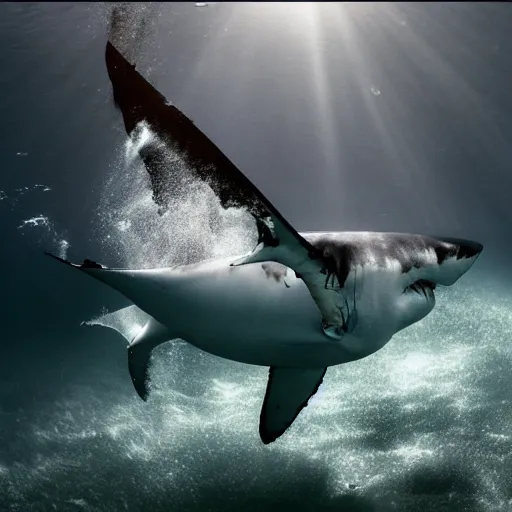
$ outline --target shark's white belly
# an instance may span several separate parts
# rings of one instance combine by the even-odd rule
[[[138,306],[168,328],[171,337],[179,337],[201,349],[224,358],[246,363],[268,366],[289,366],[322,367],[348,362],[363,357],[375,351],[391,338],[391,333],[383,335],[385,339],[367,340],[356,337],[357,331],[341,340],[331,340],[322,332],[320,313],[305,284],[293,275],[287,278],[288,287],[285,282],[266,275],[261,264],[252,264],[239,267],[229,267],[229,261],[214,261],[182,268],[141,271],[120,271],[123,285],[116,286],[112,279],[109,283],[120,290]],[[134,285],[127,286],[127,277]]]
[[[184,276],[173,276],[172,281],[176,280],[168,289],[167,307],[154,312],[153,316],[186,341],[201,349],[221,357],[246,363],[269,366],[327,366],[353,360],[354,356],[344,350],[341,344],[327,338],[322,331],[319,311],[303,282],[297,279],[289,289],[285,284],[266,277],[260,264],[237,268],[228,268],[211,271],[200,269],[194,276],[188,271]]]

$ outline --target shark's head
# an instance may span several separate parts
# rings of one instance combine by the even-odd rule
[[[366,338],[392,331],[396,332],[422,319],[432,310],[435,304],[435,290],[438,285],[449,286],[455,283],[475,262],[482,250],[482,244],[469,240],[396,233],[345,232],[341,233],[312,233],[303,235],[313,246],[331,259],[331,267],[338,270],[336,286],[341,286],[341,293],[347,295],[347,303],[352,305],[349,316],[354,317],[352,310],[357,312],[357,328],[354,333]]]
[[[470,240],[397,233],[353,232],[313,232],[300,235],[316,250],[324,256],[320,266],[325,265],[325,271],[305,265],[294,268],[292,264],[294,249],[290,244],[283,244],[273,250],[271,257],[297,270],[307,285],[324,318],[334,318],[335,322],[324,322],[324,333],[332,339],[345,339],[347,334],[353,335],[355,345],[369,346],[370,341],[378,347],[395,333],[424,318],[435,307],[435,290],[438,285],[449,286],[455,283],[474,263],[483,249],[482,244]],[[241,264],[254,261],[265,261],[269,247],[261,243]],[[331,288],[339,290],[340,298],[327,293]],[[343,322],[340,327],[336,313],[339,309]]]
[[[397,331],[409,326],[425,317],[435,307],[435,291],[437,286],[451,286],[473,265],[483,249],[483,245],[474,241],[462,239],[439,237],[421,237],[417,242],[421,241],[424,246],[422,250],[416,250],[409,256],[409,261],[402,266],[402,276],[397,303],[398,322]]]

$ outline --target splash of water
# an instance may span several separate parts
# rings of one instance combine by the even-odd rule
[[[256,234],[252,218],[246,210],[241,208],[223,208],[213,190],[202,181],[193,179],[192,174],[178,153],[164,144],[146,123],[140,123],[125,146],[123,153],[119,155],[112,175],[107,179],[98,210],[99,226],[97,235],[108,251],[116,257],[122,266],[143,268],[192,263],[208,258],[235,255],[248,251],[254,244]],[[145,168],[138,156],[141,151],[157,151],[171,178],[167,210],[162,213],[154,202],[150,182]]]
[[[33,192],[48,192],[52,190],[48,185],[38,184],[33,184],[35,185],[20,187],[8,192],[0,190],[0,201],[4,200],[14,206],[19,202],[20,198],[26,194]]]
[[[66,240],[62,239],[58,241],[59,251],[58,253],[59,257],[63,259],[67,259],[67,253],[70,246],[69,242]]]
[[[47,216],[41,215],[24,220],[18,227],[18,229],[21,229],[27,227],[38,227],[42,226],[44,227],[48,227],[50,226],[50,222]]]
[[[50,217],[40,214],[39,215],[23,220],[18,229],[22,230],[22,233],[28,229],[38,229],[42,230],[42,236],[39,240],[39,243],[49,244],[57,249],[56,251],[60,258],[66,259],[68,250],[70,246],[70,244],[62,235],[55,225],[49,218]]]

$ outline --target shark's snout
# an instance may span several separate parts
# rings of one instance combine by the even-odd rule
[[[457,258],[472,258],[477,256],[481,253],[483,249],[483,245],[480,243],[475,241],[463,239],[446,237],[440,237],[439,240],[443,242],[451,244],[457,247]]]
[[[483,249],[483,244],[472,240],[448,237],[435,237],[435,241],[431,247],[435,252],[437,259],[437,264],[426,266],[420,278],[445,286],[451,286],[474,264]]]

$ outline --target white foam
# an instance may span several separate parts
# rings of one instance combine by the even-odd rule
[[[20,228],[31,227],[48,227],[50,224],[48,217],[41,215],[24,220],[21,225],[18,226],[19,230]]]
[[[140,123],[117,161],[112,174],[107,181],[98,210],[99,222],[98,236],[108,250],[116,259],[116,266],[145,268],[197,262],[208,258],[239,254],[249,250],[254,244],[256,232],[253,220],[247,211],[241,208],[224,209],[211,188],[201,181],[192,179],[192,174],[178,153],[166,148],[146,123]],[[149,185],[148,172],[136,154],[149,144],[155,145],[162,154],[170,176],[170,196],[168,200],[169,208],[164,214],[160,214]]]
[[[67,259],[67,253],[70,246],[69,242],[63,239],[58,242],[59,248],[59,257],[63,259]]]

